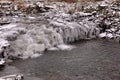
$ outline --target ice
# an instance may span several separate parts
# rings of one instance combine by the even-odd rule
[[[100,39],[101,38],[106,37],[106,32],[99,34]]]
[[[7,31],[5,34],[5,32],[0,35],[0,39],[1,38],[5,39],[9,41],[12,40],[13,40],[20,34],[16,31]]]
[[[56,47],[52,47],[47,50],[52,51],[60,50]]]
[[[66,22],[68,21],[60,22],[56,21],[52,21],[49,23],[57,28],[58,26],[61,31],[60,34],[61,34],[65,42],[73,42],[80,39],[92,38],[96,37],[99,33],[99,29],[97,29],[95,24],[90,22],[85,22],[85,20],[83,24],[83,22],[78,23],[76,22]],[[94,34],[94,35],[91,34],[95,33]]]
[[[1,77],[0,76],[0,80],[22,80],[23,78],[23,74],[12,74],[14,75],[9,75]]]
[[[17,24],[7,24],[9,25],[0,26],[0,30],[5,29],[10,29],[17,26]]]
[[[99,37],[102,38],[106,37],[109,38],[113,38],[114,37],[112,33],[107,33],[106,32],[99,34]]]
[[[103,1],[92,3],[92,2],[85,4],[77,3],[80,5],[77,5],[77,9],[75,11],[75,4],[61,3],[49,3],[46,7],[50,8],[54,8],[47,11],[49,12],[47,12],[41,13],[39,17],[37,17],[34,15],[33,14],[27,15],[24,16],[25,20],[23,20],[19,19],[19,21],[27,23],[28,21],[28,25],[24,25],[20,26],[23,28],[16,27],[19,25],[17,24],[10,24],[2,26],[0,26],[0,37],[4,39],[4,40],[13,41],[12,45],[11,43],[11,48],[12,48],[14,52],[10,53],[18,57],[19,57],[20,54],[20,58],[22,55],[22,58],[29,58],[29,57],[33,58],[39,56],[41,53],[42,52],[46,50],[70,50],[74,48],[74,46],[70,45],[66,45],[72,42],[78,41],[82,39],[86,40],[87,39],[91,39],[95,38],[99,36],[101,38],[107,37],[108,38],[118,37],[120,32],[115,27],[119,25],[119,6],[117,7],[114,6],[114,4],[106,2],[108,1],[105,2]],[[102,25],[101,28],[104,29],[107,25],[107,29],[103,32],[104,31],[100,31],[99,24],[106,24],[104,25],[106,26]],[[39,7],[45,10],[46,9],[42,8],[44,5],[42,3],[38,2],[39,3],[36,3]],[[17,20],[17,22],[19,17],[17,14],[18,17],[16,18]],[[103,21],[101,20],[104,20],[103,23],[99,23]],[[71,10],[74,13],[70,13]],[[12,40],[10,39],[8,38],[12,38]],[[83,5],[83,10],[82,8]],[[23,13],[22,16],[24,15]],[[104,19],[105,17],[105,21]],[[32,25],[31,23],[32,21]]]
[[[0,48],[9,46],[10,45],[8,41],[3,39],[0,39]]]
[[[58,49],[63,50],[71,50],[75,48],[75,46],[63,44],[61,44],[57,46]]]
[[[34,54],[30,57],[32,58],[36,58],[42,56],[42,54],[40,54],[36,53],[38,54]]]
[[[116,29],[114,28],[109,29],[114,32]]]
[[[29,16],[27,17],[30,19],[35,19],[35,17]]]
[[[5,61],[4,59],[0,59],[0,65],[2,65],[6,62]]]

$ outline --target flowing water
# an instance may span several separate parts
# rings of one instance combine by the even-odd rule
[[[6,66],[6,67],[4,70],[0,71],[0,76],[17,73],[23,73],[25,77],[25,80],[120,80],[120,46],[119,44],[112,41],[102,40],[91,40],[87,41],[83,41],[77,42],[72,45],[75,45],[77,47],[70,51],[47,51],[41,56],[37,58],[24,60],[17,60],[10,65]]]

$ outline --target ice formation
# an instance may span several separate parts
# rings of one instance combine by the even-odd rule
[[[10,45],[10,48],[9,55],[16,57],[24,58],[29,58],[29,57],[33,58],[41,55],[42,52],[46,50],[70,50],[75,47],[70,45],[65,45],[68,43],[77,41],[83,39],[89,39],[96,38],[99,35],[99,36],[99,37],[108,37],[112,38],[115,36],[119,37],[120,30],[118,30],[114,28],[108,29],[108,31],[104,30],[106,31],[100,34],[100,36],[99,34],[100,32],[100,28],[99,30],[98,25],[104,16],[107,17],[109,17],[110,15],[110,18],[106,18],[111,20],[111,22],[109,22],[110,20],[106,20],[104,21],[107,26],[113,26],[112,22],[115,21],[118,25],[119,23],[119,18],[111,18],[111,16],[111,15],[116,17],[118,16],[119,17],[120,12],[114,12],[112,4],[111,4],[104,2],[94,4],[90,2],[89,7],[87,3],[83,8],[83,11],[81,11],[82,7],[81,6],[80,11],[74,9],[75,4],[59,3],[52,4],[52,7],[53,9],[47,12],[43,13],[41,13],[39,17],[29,15],[25,15],[21,13],[17,15],[15,16],[17,17],[12,18],[13,22],[17,22],[21,24],[10,24],[1,26],[0,27],[0,50],[3,46],[7,46]],[[98,9],[105,8],[108,7],[110,8],[100,10]],[[109,15],[105,15],[108,13],[104,11],[109,11],[107,12],[111,14]],[[21,14],[23,18],[19,17]],[[73,14],[71,10],[75,11],[74,12]],[[115,9],[116,11],[120,9],[116,9],[117,7]],[[23,17],[24,16],[26,16],[27,17]],[[37,4],[40,5],[42,4]]]
[[[5,26],[5,25],[1,27],[2,29],[2,31],[0,37],[3,40],[0,40],[1,41],[0,46],[6,46],[10,45],[9,54],[11,56],[17,57],[25,59],[30,57],[32,58],[40,56],[42,51],[49,50],[70,50],[74,48],[73,46],[67,45],[65,43],[73,42],[77,40],[84,39],[95,38],[97,35],[97,31],[98,31],[95,24],[91,22],[86,21],[77,23],[78,22],[69,22],[65,21],[63,22],[59,20],[58,21],[52,20],[53,21],[49,21],[48,25],[44,25],[46,24],[39,26],[36,25],[32,26],[31,24],[31,27],[29,26],[30,29],[27,29],[28,26],[25,25],[18,25],[20,24],[13,25],[9,24]],[[19,26],[25,26],[23,27],[25,28],[21,27]],[[8,27],[9,26],[11,27]],[[26,29],[25,27],[26,26]]]

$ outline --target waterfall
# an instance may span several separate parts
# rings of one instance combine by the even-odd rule
[[[88,21],[84,22],[86,21],[82,22],[78,22],[80,23],[74,22],[66,22],[62,23],[55,21],[51,21],[50,24],[51,25],[57,28],[58,28],[58,32],[63,38],[64,42],[68,43],[69,42],[73,42],[77,40],[85,39],[89,39],[97,37],[99,33],[99,29],[97,28],[96,27],[95,23]]]
[[[30,57],[31,58],[37,57],[41,55],[41,53],[45,51],[46,50],[70,50],[76,47],[74,46],[68,45],[68,43],[77,41],[83,39],[90,39],[95,38],[97,37],[99,33],[99,29],[95,26],[97,26],[94,22],[86,20],[86,19],[79,21],[81,20],[75,21],[71,21],[72,18],[70,17],[69,19],[70,14],[69,16],[66,15],[69,15],[64,13],[65,14],[60,16],[57,14],[58,16],[54,15],[54,18],[50,18],[47,20],[48,22],[47,24],[37,25],[34,24],[34,25],[29,26],[29,29],[27,29],[26,33],[21,35],[21,36],[11,44],[11,50],[12,48],[14,52],[9,53],[11,54],[11,55],[25,59]],[[51,15],[48,16],[51,17]],[[27,25],[22,25],[25,26]]]

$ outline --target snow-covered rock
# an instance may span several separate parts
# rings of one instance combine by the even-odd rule
[[[102,38],[106,37],[106,32],[99,34],[99,37]]]
[[[3,39],[0,39],[0,48],[9,46],[10,45],[8,41]]]
[[[3,30],[4,28],[4,30],[13,28],[17,26],[17,24],[10,24],[6,25],[0,26],[0,30]]]

